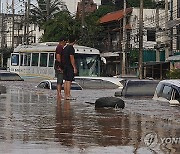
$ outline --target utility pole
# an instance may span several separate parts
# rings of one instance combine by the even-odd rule
[[[47,22],[49,20],[50,16],[49,17],[50,13],[50,0],[46,0],[46,9],[47,13],[46,11],[47,15]],[[30,0],[28,0],[28,1],[29,1]]]
[[[171,27],[170,32],[170,55],[173,55],[173,27]],[[170,5],[171,3],[170,8],[170,20],[173,21],[173,0],[171,0]]]
[[[14,48],[14,17],[15,13],[14,4],[14,0],[12,0],[12,48]]]
[[[26,34],[26,43],[28,46],[29,42],[29,21],[30,7],[30,0],[28,0],[27,5],[27,17],[26,22],[27,20],[27,24],[26,27],[27,25],[26,29],[27,27]]]
[[[156,38],[157,40],[157,36],[159,29],[159,4],[160,6],[159,0],[156,2],[156,12],[155,16],[156,26]],[[159,62],[160,60],[160,48],[158,47],[158,43],[160,43],[156,41],[156,47],[157,45],[156,52],[156,62]]]
[[[139,20],[139,78],[142,79],[143,77],[143,0],[140,0],[140,5]]]
[[[165,58],[166,60],[169,56],[169,44],[168,29],[168,0],[165,0],[165,30],[164,34],[165,42]]]
[[[1,13],[2,18],[1,29],[1,49],[5,48],[4,47],[4,38],[5,40],[4,35],[4,15],[5,14]],[[4,64],[3,63],[3,50],[1,53],[1,66],[2,68]]]
[[[26,33],[27,27],[27,2],[25,2],[25,9],[24,22],[24,43],[27,43],[27,40],[25,39],[27,39],[26,35],[28,34]]]
[[[82,7],[81,18],[81,26],[82,34],[82,38],[84,36],[85,22],[85,0],[82,0],[81,3],[82,3]]]
[[[126,55],[127,57],[126,52],[126,27],[125,29],[126,23],[126,0],[124,0],[124,6],[123,15],[124,13],[123,22],[123,31],[122,46],[122,52],[123,50],[122,54],[123,58],[122,56],[122,75],[123,77],[126,73]]]
[[[1,10],[1,0],[0,1],[0,13],[2,13]]]

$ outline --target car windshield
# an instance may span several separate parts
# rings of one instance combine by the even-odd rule
[[[81,88],[77,83],[72,82],[71,89],[72,90],[82,90],[82,86]],[[56,81],[54,82],[55,81],[51,82],[51,88],[52,90],[56,90],[57,88],[57,82]],[[64,85],[62,85],[62,91],[64,89]]]
[[[18,74],[14,73],[0,73],[0,80],[3,81],[22,81],[23,80]]]

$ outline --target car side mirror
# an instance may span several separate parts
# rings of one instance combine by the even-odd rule
[[[178,100],[171,100],[169,101],[170,105],[179,105],[180,103]]]

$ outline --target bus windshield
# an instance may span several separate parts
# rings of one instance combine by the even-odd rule
[[[78,75],[81,76],[100,76],[100,59],[99,55],[95,55],[83,54],[78,54],[78,55],[76,54],[75,56],[77,68],[78,70]]]
[[[11,65],[14,66],[18,66],[19,64],[19,54],[12,54],[11,59]]]

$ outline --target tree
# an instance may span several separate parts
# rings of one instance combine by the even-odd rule
[[[32,9],[30,9],[30,13],[31,21],[34,23],[38,24],[40,27],[40,28],[44,29],[43,27],[46,22],[50,19],[53,19],[58,12],[60,12],[61,9],[63,9],[67,8],[62,0],[37,0],[37,6],[33,4],[31,4]]]
[[[1,48],[0,51],[0,53],[3,58],[3,67],[7,67],[7,61],[10,56],[10,55],[13,51],[13,49],[11,48]],[[1,62],[2,64],[2,61]]]
[[[104,29],[103,27],[99,25],[99,21],[100,17],[101,17],[110,12],[112,12],[116,10],[116,7],[113,5],[101,5],[95,12],[88,14],[85,18],[85,23],[84,34],[86,35],[81,36],[80,34],[79,37],[80,39],[78,43],[82,44],[82,45],[94,47],[98,49],[100,48],[100,43],[101,43],[104,36]],[[76,21],[78,20],[77,18]]]
[[[77,24],[79,23],[75,22],[75,21],[68,11],[61,11],[55,15],[53,19],[51,19],[44,24],[44,29],[45,27],[46,31],[43,35],[42,37],[42,41],[58,41],[58,40],[60,36],[64,36],[68,37],[69,35],[78,33],[79,26]]]
[[[166,75],[167,75],[167,78],[172,79],[180,79],[180,69],[175,69],[168,71]]]

